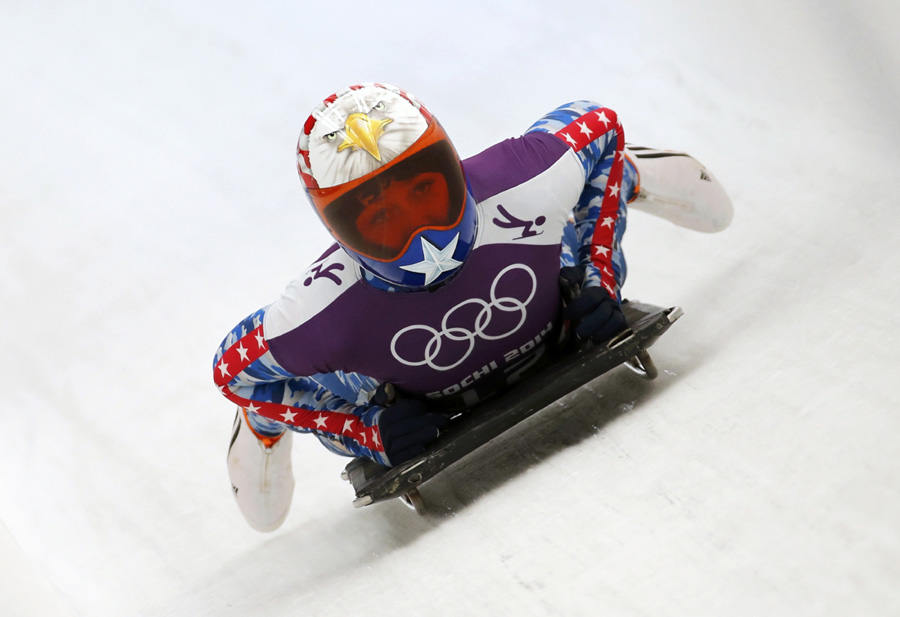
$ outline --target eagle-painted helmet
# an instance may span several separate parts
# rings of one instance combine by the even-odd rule
[[[458,155],[440,124],[415,97],[391,85],[365,84],[350,87],[327,98],[307,119],[298,143],[298,169],[314,209],[333,237],[362,267],[390,285],[412,290],[435,286],[451,277],[463,263],[474,243],[477,217]]]

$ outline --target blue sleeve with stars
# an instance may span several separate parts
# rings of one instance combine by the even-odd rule
[[[229,332],[215,354],[214,370],[220,374],[220,389],[225,396],[247,410],[250,423],[258,433],[277,436],[287,428],[302,433],[314,433],[325,446],[338,454],[370,458],[384,465],[388,464],[380,439],[377,422],[383,408],[367,404],[368,396],[379,385],[376,380],[356,374],[334,373],[305,376],[293,375],[278,364],[270,352],[266,351],[254,359],[248,351],[256,345],[263,348],[264,340],[260,324],[264,321],[266,307],[250,315]],[[238,364],[224,362],[225,354],[236,352],[238,358],[245,361]]]
[[[586,270],[584,287],[600,286],[601,274],[591,260],[592,239],[600,214],[602,200],[607,188],[607,182],[615,157],[616,138],[611,131],[602,134],[575,153],[582,165],[585,175],[585,185],[578,202],[573,209],[577,260]],[[615,220],[614,238],[611,259],[615,277],[617,298],[621,301],[620,289],[626,278],[626,264],[620,241],[626,229],[627,203],[632,197],[637,184],[637,172],[627,159],[623,171],[622,185],[619,195],[618,215]],[[576,101],[557,108],[533,124],[526,132],[541,131],[555,134],[590,112],[601,109],[602,105],[589,101]]]

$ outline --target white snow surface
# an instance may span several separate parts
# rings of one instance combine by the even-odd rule
[[[0,288],[6,332],[0,362],[4,392],[0,436],[0,614],[7,615],[155,616],[408,615],[900,615],[900,396],[897,384],[900,295],[900,10],[896,2],[818,1],[586,3],[571,1],[354,3],[63,1],[5,3],[0,20]],[[686,314],[652,350],[662,375],[651,383],[621,368],[564,399],[423,487],[434,513],[420,518],[396,500],[356,511],[339,473],[345,463],[309,437],[294,440],[296,491],[292,510],[281,530],[261,535],[245,524],[233,502],[224,462],[234,410],[212,384],[212,352],[236,321],[268,302],[330,243],[295,176],[294,147],[304,119],[322,98],[346,85],[369,81],[395,83],[415,93],[439,116],[464,157],[523,130],[542,114],[571,99],[593,98],[618,111],[632,144],[688,150],[715,172],[734,198],[735,223],[722,234],[701,235],[633,211],[624,245],[629,262],[628,297],[683,308]]]

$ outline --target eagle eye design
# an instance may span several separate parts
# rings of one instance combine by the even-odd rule
[[[384,111],[386,108],[384,101],[378,101],[380,102],[376,103],[373,109],[379,111]]]

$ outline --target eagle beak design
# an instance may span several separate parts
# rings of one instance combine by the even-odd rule
[[[391,119],[374,120],[364,113],[353,113],[346,119],[344,130],[344,140],[338,148],[339,152],[349,147],[359,150],[364,150],[380,162],[381,156],[378,146],[378,141],[384,133],[384,126],[390,123]]]

